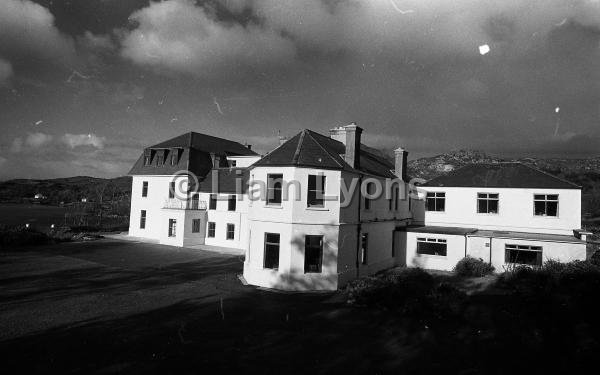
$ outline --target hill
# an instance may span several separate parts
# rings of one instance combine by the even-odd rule
[[[57,205],[61,203],[68,203],[79,202],[84,198],[91,202],[100,200],[101,197],[103,201],[115,201],[128,200],[130,195],[131,187],[131,177],[126,176],[110,179],[106,179],[84,176],[41,180],[37,179],[16,179],[3,182],[0,182],[0,202],[13,202],[15,203],[32,201],[36,194],[40,194],[44,196],[42,203]]]

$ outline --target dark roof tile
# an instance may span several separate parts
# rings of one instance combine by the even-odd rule
[[[501,188],[538,188],[561,189],[579,189],[582,187],[525,164],[517,162],[508,162],[504,163],[482,164],[474,164],[468,165],[442,176],[436,177],[421,186],[440,187],[478,187]]]

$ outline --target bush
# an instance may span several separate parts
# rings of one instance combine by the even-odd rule
[[[395,273],[363,278],[355,280],[349,284],[346,290],[348,297],[348,302],[353,304],[389,307],[396,307],[403,304],[408,300],[413,299],[418,299],[430,293],[434,286],[434,280],[432,276],[423,270],[418,268],[407,268]]]
[[[481,258],[477,259],[469,256],[466,256],[457,263],[453,270],[456,275],[463,277],[482,277],[489,274],[493,273],[494,268],[491,264],[484,262]]]

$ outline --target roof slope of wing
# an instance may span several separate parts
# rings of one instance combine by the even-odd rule
[[[482,164],[474,164],[468,165],[442,176],[437,177],[422,185],[432,187],[479,187],[502,188],[538,188],[561,189],[581,189],[581,187],[575,184],[525,164],[518,162],[502,162],[504,163]]]

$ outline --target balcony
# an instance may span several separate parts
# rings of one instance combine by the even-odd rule
[[[167,209],[190,210],[207,210],[207,202],[202,200],[194,199],[189,199],[185,200],[181,199],[173,198],[165,200],[163,205],[163,209]]]

